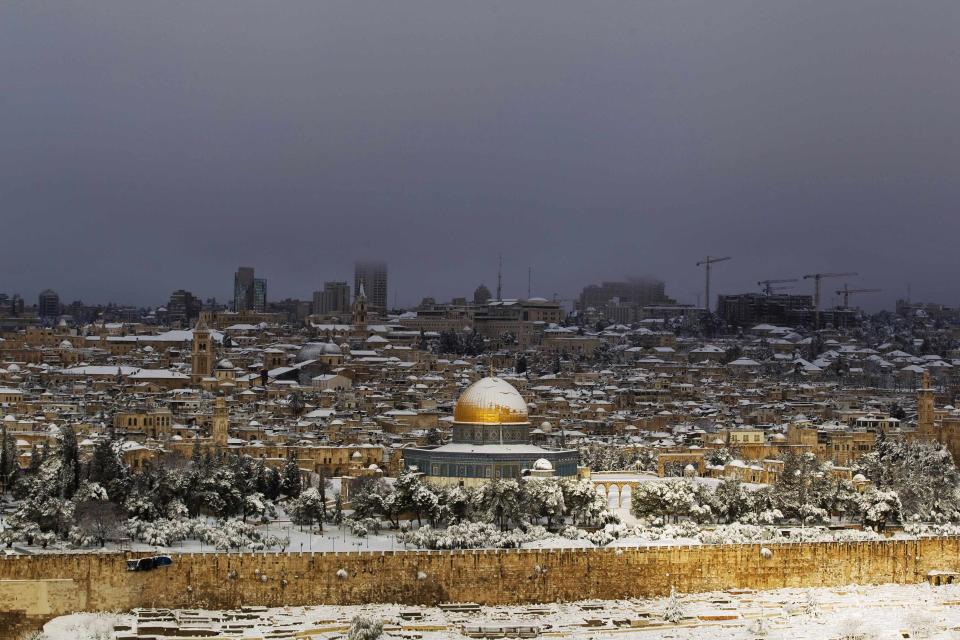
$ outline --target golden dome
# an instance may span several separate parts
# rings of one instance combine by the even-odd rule
[[[456,403],[454,411],[454,422],[472,424],[528,424],[528,412],[526,403],[518,391],[510,384],[502,379],[494,377],[486,377],[474,383],[463,392]]]

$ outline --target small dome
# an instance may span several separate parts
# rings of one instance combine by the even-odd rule
[[[549,433],[551,432],[553,428],[552,424],[548,421],[544,421],[540,426],[540,429],[545,433]]]
[[[362,454],[358,451],[357,451],[352,454],[351,458],[355,460],[360,459],[362,458]]]
[[[7,372],[10,373],[17,373],[21,371],[21,369],[19,365],[15,363],[11,364],[7,367]]]
[[[222,359],[222,360],[218,362],[217,367],[219,369],[234,369],[234,365],[230,360],[226,359]]]
[[[539,458],[541,459],[536,460],[533,466],[533,469],[539,471],[553,471],[553,466],[550,461],[544,458]]]
[[[63,340],[60,344],[60,348],[63,349],[72,349],[73,345],[72,344],[69,340]]]
[[[859,473],[854,476],[852,480],[855,482],[864,482],[868,479],[862,474]]]
[[[310,342],[303,345],[298,352],[296,358],[296,362],[303,362],[309,360],[313,360],[323,356],[337,356],[342,355],[341,347],[331,342]]]
[[[8,422],[8,423],[12,422],[16,422],[16,418],[11,414],[7,414],[4,418],[4,422]]]

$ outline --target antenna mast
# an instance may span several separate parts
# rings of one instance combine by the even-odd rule
[[[497,287],[497,301],[502,301],[502,252],[498,256],[498,264]]]

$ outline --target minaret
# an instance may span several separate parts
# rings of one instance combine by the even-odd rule
[[[364,328],[367,323],[366,298],[364,286],[362,280],[353,306],[353,316],[352,320],[355,327]]]
[[[211,334],[206,321],[206,313],[201,313],[193,332],[192,361],[192,381],[195,386],[204,378],[212,376],[214,365],[214,353]]]
[[[226,448],[228,439],[229,415],[224,398],[219,395],[214,401],[212,428],[212,439],[214,446],[221,448]]]
[[[918,389],[917,406],[917,429],[919,433],[928,434],[932,434],[934,429],[934,391],[930,385],[930,377],[928,371],[924,371],[922,377],[922,388]]]

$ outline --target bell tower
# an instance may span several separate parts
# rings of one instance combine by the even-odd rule
[[[922,379],[922,388],[918,389],[917,406],[917,429],[919,433],[926,434],[932,434],[934,430],[934,391],[930,385],[930,378],[928,370],[923,372]]]
[[[212,337],[208,327],[206,314],[202,311],[193,332],[192,357],[192,373],[191,378],[194,385],[200,384],[201,379],[212,376],[214,365],[214,353]]]
[[[213,445],[219,448],[226,448],[228,439],[229,413],[223,396],[218,396],[214,402],[212,428],[212,439]]]
[[[367,323],[367,311],[365,290],[362,282],[361,281],[359,288],[353,307],[353,324],[357,327],[365,327]]]

